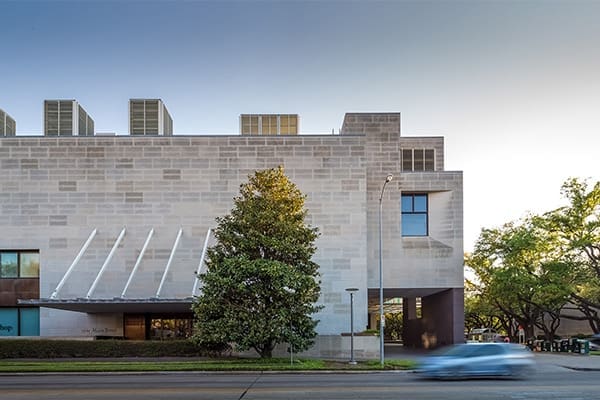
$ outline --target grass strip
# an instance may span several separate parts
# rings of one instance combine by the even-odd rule
[[[334,370],[381,370],[381,366],[376,362],[360,362],[356,365],[351,365],[347,363],[318,360],[295,360],[291,365],[289,359],[258,360],[254,359],[245,359],[194,361],[65,361],[60,360],[46,361],[0,361],[0,373],[54,372],[155,372],[178,371],[307,371]],[[385,369],[410,369],[414,367],[414,362],[399,360],[386,361]]]

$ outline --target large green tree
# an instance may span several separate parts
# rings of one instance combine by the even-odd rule
[[[600,332],[600,181],[591,186],[585,181],[571,178],[562,185],[562,193],[569,203],[565,206],[538,216],[531,216],[516,222],[509,223],[499,228],[482,230],[474,252],[466,258],[466,264],[473,268],[477,276],[477,289],[480,296],[511,319],[531,331],[534,326],[542,330],[551,339],[563,318],[587,320],[595,333]]]
[[[571,274],[577,274],[580,278],[577,285],[571,295],[572,306],[563,313],[563,317],[582,320],[587,320],[592,330],[596,333],[600,333],[600,181],[590,187],[587,182],[576,179],[570,179],[562,186],[562,194],[569,201],[567,205],[551,212],[546,215],[547,229],[557,234],[559,238],[563,262],[571,266]],[[571,312],[578,309],[579,313]]]
[[[563,260],[556,233],[546,229],[546,222],[543,217],[531,216],[521,221],[507,224],[498,229],[484,229],[475,247],[475,251],[465,262],[475,270],[481,284],[480,291],[486,298],[486,302],[492,304],[506,316],[502,319],[514,321],[511,327],[518,324],[524,327],[531,336],[534,326],[542,330],[548,339],[552,340],[556,331],[560,324],[560,312],[567,303],[578,276],[572,273],[570,264]]]
[[[195,302],[196,328],[195,338],[199,344],[207,346],[223,343],[233,343],[238,350],[255,349],[262,358],[271,357],[274,347],[280,343],[289,343],[294,351],[306,350],[313,342],[317,322],[311,316],[321,308],[316,303],[320,294],[319,266],[311,260],[316,250],[315,241],[318,236],[318,229],[310,226],[305,222],[307,211],[304,206],[306,196],[285,175],[283,167],[254,172],[248,181],[240,186],[240,195],[234,198],[234,204],[230,214],[217,218],[218,227],[213,231],[218,243],[207,251],[207,272],[201,275],[202,293]]]

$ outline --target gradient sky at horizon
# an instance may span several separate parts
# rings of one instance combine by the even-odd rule
[[[527,211],[544,212],[561,205],[560,186],[569,177],[600,179],[600,1],[386,1],[277,1],[14,1],[0,1],[0,41],[2,47],[0,107],[17,120],[17,134],[41,134],[43,99],[76,98],[94,119],[97,132],[127,133],[127,106],[129,98],[162,98],[173,117],[175,134],[209,134],[238,133],[240,113],[300,113],[302,133],[329,133],[340,128],[345,112],[402,112],[402,135],[445,136],[447,170],[464,170],[465,251],[471,249],[482,227],[493,227],[523,216]]]

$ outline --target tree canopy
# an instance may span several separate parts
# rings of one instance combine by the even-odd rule
[[[600,310],[600,225],[600,182],[590,190],[585,182],[572,178],[563,185],[562,192],[570,203],[566,206],[541,215],[530,215],[518,221],[508,223],[499,228],[483,229],[472,253],[466,257],[465,263],[474,270],[477,277],[475,290],[481,298],[469,300],[466,304],[470,306],[469,312],[485,311],[488,316],[496,316],[502,321],[511,321],[510,325],[503,324],[508,334],[513,334],[515,325],[521,325],[532,336],[534,326],[541,330],[549,340],[553,338],[562,318],[568,317],[588,320],[594,332],[598,332],[600,321],[596,313]],[[564,312],[572,303],[581,313],[568,315]]]
[[[321,308],[316,303],[320,294],[319,266],[311,260],[316,250],[314,243],[319,234],[317,229],[306,224],[307,211],[304,206],[306,196],[285,176],[283,167],[254,172],[240,187],[240,195],[234,198],[234,204],[230,214],[217,218],[217,228],[213,231],[218,243],[207,251],[207,272],[200,275],[203,290],[193,306],[196,316],[196,340],[204,346],[222,343],[234,343],[238,350],[255,349],[261,357],[271,357],[274,347],[279,343],[289,343],[294,351],[306,350],[313,343],[317,322],[311,316]]]
[[[574,313],[569,308],[562,316],[573,319],[587,320],[592,330],[596,333],[600,333],[600,190],[600,182],[597,182],[590,188],[587,182],[571,179],[563,185],[562,192],[569,202],[568,206],[562,207],[547,214],[548,228],[557,234],[563,254],[563,258],[572,268],[572,273],[577,273],[580,277],[575,288],[571,294],[571,301],[574,307],[580,314]]]

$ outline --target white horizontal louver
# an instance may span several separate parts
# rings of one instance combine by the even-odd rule
[[[130,100],[130,134],[135,135],[145,135],[145,105],[143,100]]]
[[[173,122],[165,107],[161,100],[157,99],[130,99],[129,112],[130,119],[129,123],[131,135],[168,135],[172,134],[172,130]]]
[[[45,101],[44,105],[45,107],[45,128],[44,130],[46,135],[59,135],[59,101]]]
[[[5,135],[8,136],[15,136],[16,134],[16,121],[10,117],[11,116],[6,115],[6,122]]]
[[[157,135],[159,132],[159,102],[155,100],[145,101],[145,130],[146,134]]]
[[[59,127],[59,135],[73,135],[73,101],[59,101],[59,115],[58,119]]]

